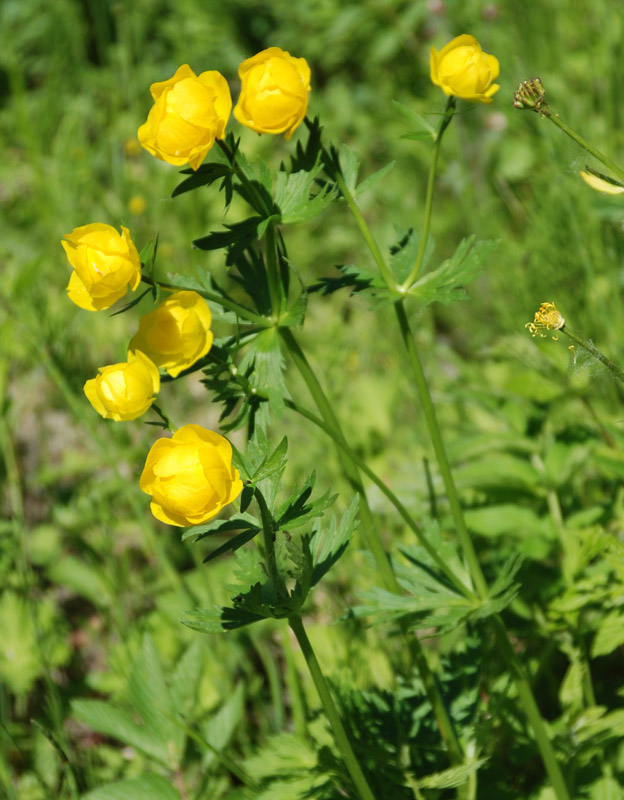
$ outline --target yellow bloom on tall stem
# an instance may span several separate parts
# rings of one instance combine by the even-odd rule
[[[160,378],[157,368],[151,360],[140,351],[128,353],[128,361],[99,368],[99,375],[95,378],[87,381],[84,386],[84,392],[92,406],[102,417],[119,421],[129,421],[141,416],[153,403],[160,388]]]
[[[138,350],[144,353],[159,367],[164,369],[174,378],[209,352],[213,339],[213,334],[210,328],[212,319],[210,310],[206,302],[196,291],[180,291],[170,295],[167,299],[153,310],[140,319],[138,331],[129,344],[129,350],[133,351]]]
[[[430,57],[430,72],[432,82],[441,88],[446,95],[484,103],[492,103],[492,96],[500,87],[492,82],[499,76],[499,63],[496,57],[483,52],[477,39],[470,35],[464,34],[455,38],[439,51],[432,47]]]
[[[232,448],[228,441],[220,435],[197,425],[186,425],[178,430],[171,439],[163,438],[156,441],[149,452],[140,481],[140,488],[152,497],[150,508],[156,518],[166,523],[182,527],[201,524],[216,516],[223,507],[237,498],[243,487],[239,472],[232,466]]]
[[[178,69],[172,78],[151,85],[150,90],[155,102],[145,123],[139,127],[137,135],[141,145],[157,158],[178,166],[188,163],[193,170],[197,170],[217,139],[223,139],[232,106],[231,94],[226,80],[218,71],[206,71],[197,76],[186,63]]]
[[[70,300],[83,309],[94,311],[108,308],[127,293],[128,289],[136,289],[141,279],[141,261],[137,250],[130,237],[128,229],[122,226],[120,235],[115,228],[107,224],[93,223],[73,229],[71,233],[66,235],[61,243],[73,270],[67,289]]]
[[[310,69],[305,59],[295,57],[277,47],[271,47],[240,63],[239,73],[242,83],[241,93],[234,110],[234,115],[239,122],[258,133],[283,134],[288,140],[306,116],[310,86]]]

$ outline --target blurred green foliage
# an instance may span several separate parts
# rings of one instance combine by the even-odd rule
[[[624,8],[608,0],[546,0],[536,3],[471,0],[329,0],[267,3],[205,0],[4,0],[0,6],[0,323],[0,438],[5,519],[0,525],[0,785],[9,799],[163,797],[243,797],[220,766],[218,754],[229,751],[270,797],[333,796],[329,777],[337,768],[326,726],[317,718],[311,745],[282,730],[293,704],[288,642],[277,627],[204,639],[178,623],[189,607],[226,603],[234,565],[225,558],[202,568],[200,547],[191,548],[149,518],[136,479],[154,430],[141,424],[117,426],[97,418],[82,396],[82,384],[102,365],[122,358],[137,316],[85,313],[67,301],[64,290],[70,273],[58,241],[74,227],[95,221],[128,226],[139,248],[159,233],[159,265],[184,276],[209,267],[219,282],[228,281],[220,255],[191,250],[190,243],[221,222],[221,199],[214,189],[170,199],[177,173],[138,149],[135,132],[150,107],[149,86],[188,62],[194,70],[220,69],[236,92],[239,61],[272,44],[308,59],[314,80],[309,112],[320,115],[327,140],[345,143],[362,158],[362,178],[395,159],[398,165],[361,200],[362,209],[385,249],[422,218],[430,145],[401,138],[407,124],[393,99],[436,122],[444,100],[428,79],[428,51],[467,31],[501,60],[500,90],[491,106],[463,107],[444,141],[434,205],[435,264],[452,255],[461,239],[472,234],[499,242],[466,302],[418,316],[418,334],[471,528],[490,579],[515,552],[526,556],[508,618],[562,757],[573,759],[583,798],[617,797],[624,768],[621,703],[624,476],[621,389],[600,366],[558,341],[532,341],[522,328],[543,300],[555,300],[570,324],[621,365],[624,359],[620,289],[624,281],[622,200],[593,193],[577,176],[588,158],[553,126],[510,105],[516,83],[538,74],[557,113],[617,163],[624,151],[622,111]],[[338,294],[310,305],[303,337],[344,420],[348,439],[419,518],[433,511],[425,461],[430,458],[428,437],[414,403],[389,307],[371,316],[365,298]],[[434,727],[418,681],[396,676],[384,629],[351,619],[342,623],[349,636],[319,623],[313,637],[345,710],[392,761],[413,745],[424,775],[443,769]],[[438,640],[429,648],[460,720],[489,761],[480,772],[478,798],[548,797],[527,729],[514,711],[514,693],[493,668],[489,650],[467,631]],[[288,231],[290,253],[307,283],[333,274],[340,263],[373,268],[345,209],[334,204],[321,218]],[[334,454],[319,435],[285,414],[278,432],[290,436],[289,482],[316,466],[319,486],[347,490]],[[354,547],[310,613],[321,623],[337,619],[371,581],[372,568]],[[136,691],[143,670],[173,693],[178,677],[187,692],[159,705],[160,739],[141,748],[136,740]],[[215,427],[219,416],[197,380],[190,378],[162,394],[172,419]],[[275,166],[293,152],[293,143],[241,131],[244,152]],[[370,500],[392,541],[413,544],[374,488]],[[431,483],[445,521],[442,484],[434,469]],[[107,724],[94,720],[94,705],[106,700]],[[183,707],[187,731],[165,715]],[[303,703],[316,709],[312,688],[304,680]],[[422,796],[448,797],[433,781]],[[113,725],[131,718],[125,734]],[[292,375],[292,393],[304,392]]]

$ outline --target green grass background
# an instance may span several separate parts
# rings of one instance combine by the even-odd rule
[[[555,300],[570,324],[621,365],[624,360],[621,303],[624,209],[621,198],[595,194],[577,176],[586,163],[600,168],[549,122],[512,107],[513,91],[522,79],[540,75],[556,112],[617,163],[623,154],[624,4],[615,0],[478,1],[320,0],[228,1],[3,0],[0,6],[0,378],[3,509],[0,537],[0,781],[9,798],[71,797],[63,761],[31,721],[39,720],[78,765],[87,789],[142,772],[150,761],[92,733],[71,715],[70,700],[90,696],[122,698],[131,664],[149,631],[168,674],[191,645],[202,650],[202,666],[192,718],[199,726],[242,681],[247,695],[245,721],[236,734],[238,752],[250,754],[280,728],[290,709],[281,696],[280,634],[265,630],[207,641],[178,623],[184,609],[225,599],[223,583],[232,568],[227,559],[202,568],[200,552],[151,519],[137,479],[155,430],[138,422],[120,425],[99,419],[82,394],[82,385],[102,365],[121,360],[138,315],[88,314],[66,300],[69,271],[59,240],[75,227],[94,221],[128,226],[139,249],[159,233],[159,269],[191,275],[199,265],[224,280],[222,257],[190,249],[190,242],[221,223],[221,200],[215,189],[170,199],[177,172],[132,145],[151,104],[149,84],[169,77],[181,63],[224,73],[236,97],[238,63],[271,44],[307,58],[313,72],[310,114],[320,114],[327,140],[346,143],[361,156],[363,176],[396,159],[391,175],[362,199],[363,210],[385,249],[421,220],[430,147],[401,137],[407,126],[393,99],[427,116],[441,112],[444,99],[428,78],[429,48],[469,31],[501,62],[500,90],[491,106],[461,107],[442,148],[432,227],[438,264],[470,233],[500,242],[481,278],[469,288],[470,300],[415,319],[428,374],[486,569],[493,576],[506,556],[517,549],[531,560],[518,618],[527,626],[527,656],[540,676],[539,693],[553,719],[567,703],[560,686],[575,659],[537,643],[535,611],[566,587],[559,566],[568,554],[553,530],[546,493],[555,487],[566,518],[585,513],[580,529],[595,523],[620,536],[622,519],[622,391],[602,368],[560,342],[532,341],[523,327],[543,300]],[[430,456],[427,435],[413,397],[390,308],[373,316],[364,300],[341,295],[311,303],[302,337],[358,449],[416,513],[429,506],[423,459]],[[350,652],[330,623],[373,577],[355,550],[342,561],[315,608],[317,643],[335,677],[348,673],[357,686],[393,687],[392,669],[376,644],[377,631],[353,630]],[[307,283],[333,272],[335,264],[372,265],[345,208],[336,204],[318,220],[286,231],[291,258]],[[272,433],[290,435],[290,483],[315,465],[321,487],[336,486],[349,499],[332,449],[313,431],[285,416]],[[162,401],[176,423],[217,424],[218,414],[196,380],[165,386]],[[294,143],[257,135],[232,123],[249,158],[259,153],[274,168],[293,151]],[[223,797],[228,783],[196,753],[183,768],[189,787],[209,779],[204,796]],[[616,702],[618,653],[596,665],[597,702]],[[381,498],[371,491],[372,506],[385,519],[386,534],[406,538]],[[501,776],[493,775],[496,797],[516,797]],[[132,198],[145,200],[143,213],[132,213]]]

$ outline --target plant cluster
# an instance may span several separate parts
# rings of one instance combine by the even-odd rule
[[[521,436],[498,440],[499,474],[472,474],[467,444],[462,455],[469,468],[458,470],[424,371],[416,327],[426,309],[467,299],[466,286],[480,274],[497,243],[468,236],[438,264],[430,231],[438,160],[444,135],[458,113],[459,101],[493,103],[500,63],[466,33],[431,53],[431,80],[448,98],[435,124],[405,106],[396,105],[411,125],[404,138],[432,144],[423,227],[398,230],[395,244],[384,254],[356,199],[382,182],[393,164],[361,180],[357,154],[325,142],[320,120],[306,116],[313,79],[305,59],[271,46],[240,64],[241,92],[232,114],[238,122],[259,134],[290,136],[305,129],[286,163],[275,166],[244,156],[239,138],[227,129],[233,104],[227,80],[216,70],[196,74],[185,64],[171,78],[151,85],[154,102],[137,140],[152,155],[184,170],[172,195],[219,190],[227,210],[245,208],[244,215],[193,240],[198,251],[221,251],[229,281],[226,287],[205,269],[190,277],[157,277],[158,239],[138,251],[127,229],[96,222],[74,229],[62,243],[72,268],[68,298],[88,312],[107,309],[143,282],[146,290],[118,311],[131,313],[148,296],[154,303],[128,344],[126,361],[102,367],[83,389],[96,413],[115,422],[134,420],[151,411],[165,432],[148,452],[139,483],[157,520],[184,529],[182,540],[217,542],[205,562],[230,552],[236,561],[236,583],[227,586],[230,603],[187,610],[182,620],[191,629],[211,635],[261,624],[288,628],[297,642],[324,713],[310,712],[296,669],[289,668],[293,731],[285,724],[263,750],[237,761],[227,751],[233,728],[245,715],[238,693],[223,705],[223,716],[200,736],[184,719],[192,696],[186,692],[199,668],[200,652],[190,648],[168,681],[149,635],[127,681],[134,715],[98,699],[76,701],[74,715],[92,729],[142,751],[154,766],[137,776],[91,790],[89,800],[147,795],[158,800],[205,796],[201,773],[180,789],[185,751],[193,740],[218,760],[227,778],[214,796],[229,798],[464,798],[529,796],[541,799],[615,796],[622,776],[603,754],[616,749],[623,714],[596,700],[589,659],[614,652],[622,643],[619,587],[624,579],[624,553],[617,533],[592,526],[592,519],[564,520],[558,494],[565,470],[585,453],[569,442],[545,464],[538,445]],[[390,310],[403,346],[402,358],[436,461],[428,511],[414,509],[349,441],[339,409],[330,399],[298,336],[310,306],[345,290],[364,299],[374,320]],[[383,649],[397,676],[392,692],[328,681],[307,629],[305,610],[314,591],[356,536],[374,583],[342,607],[343,624],[373,623],[392,632]],[[288,227],[315,219],[336,202],[348,207],[374,266],[345,265],[307,285],[288,246]],[[286,490],[289,443],[278,431],[285,414],[297,415],[332,446],[353,497],[333,516],[336,492],[316,493],[314,471]],[[524,652],[522,629],[533,625],[567,654],[569,664],[560,694],[564,712],[551,720],[537,702],[531,652]],[[173,425],[161,396],[166,385],[196,373],[220,411],[221,434],[195,424]],[[554,303],[543,303],[528,327],[533,336],[562,333],[623,381],[622,371],[587,340],[571,331]],[[472,537],[499,525],[506,531],[531,528],[530,547],[484,563]],[[533,609],[526,558],[543,559],[557,551],[561,565],[548,607]],[[601,155],[551,113],[539,80],[520,85],[514,103],[549,118],[600,160]],[[546,525],[527,507],[505,504],[505,493],[514,479],[526,494],[546,501],[551,519]],[[392,530],[408,531],[417,544],[384,534],[385,518],[371,507],[370,483],[391,507]],[[598,190],[620,186],[619,181],[585,169],[583,179]],[[499,502],[477,502],[466,512],[462,484]],[[75,793],[84,788],[68,764],[68,781]],[[314,410],[297,395],[305,385]],[[530,465],[516,458],[518,452],[530,453]],[[217,318],[225,334],[212,332]],[[404,472],[413,465],[406,450]],[[294,658],[285,643],[284,660]]]

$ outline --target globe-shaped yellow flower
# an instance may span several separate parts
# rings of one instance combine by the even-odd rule
[[[213,335],[211,329],[211,313],[206,301],[195,291],[181,291],[172,294],[159,306],[140,319],[138,331],[129,344],[129,351],[138,350],[146,354],[158,367],[163,368],[174,378],[209,352],[213,339]]]
[[[157,368],[151,360],[140,351],[128,353],[128,361],[99,368],[99,375],[85,383],[84,392],[92,406],[102,417],[119,421],[133,420],[142,415],[152,404],[160,388],[160,378]]]
[[[277,47],[271,47],[242,62],[239,68],[239,76],[242,81],[241,93],[234,110],[234,115],[239,122],[259,133],[284,134],[288,140],[306,116],[310,88],[310,68],[304,58],[296,58]]]
[[[67,289],[69,298],[81,308],[93,311],[108,308],[127,293],[128,288],[135,290],[141,281],[141,262],[136,248],[130,237],[128,229],[122,226],[120,235],[115,228],[107,224],[93,223],[73,229],[71,233],[66,235],[61,243],[73,270]]]
[[[434,84],[441,87],[444,93],[449,96],[454,96],[467,100],[492,103],[492,97],[500,87],[492,82],[499,76],[499,63],[496,57],[483,52],[477,39],[470,35],[464,34],[455,38],[439,51],[431,47],[430,68],[431,79]]]
[[[150,508],[156,518],[166,523],[182,527],[201,524],[216,516],[223,507],[237,498],[243,487],[239,472],[232,466],[232,447],[224,437],[200,426],[191,424],[180,428],[171,439],[163,438],[156,441],[149,452],[140,481],[140,488],[152,497]]]
[[[156,157],[171,164],[179,166],[188,163],[193,170],[197,170],[216,140],[224,137],[232,105],[231,95],[226,79],[217,71],[206,71],[197,76],[186,63],[179,68],[171,79],[151,84],[150,91],[155,102],[148,115],[147,121],[139,127],[137,135],[141,145]]]

